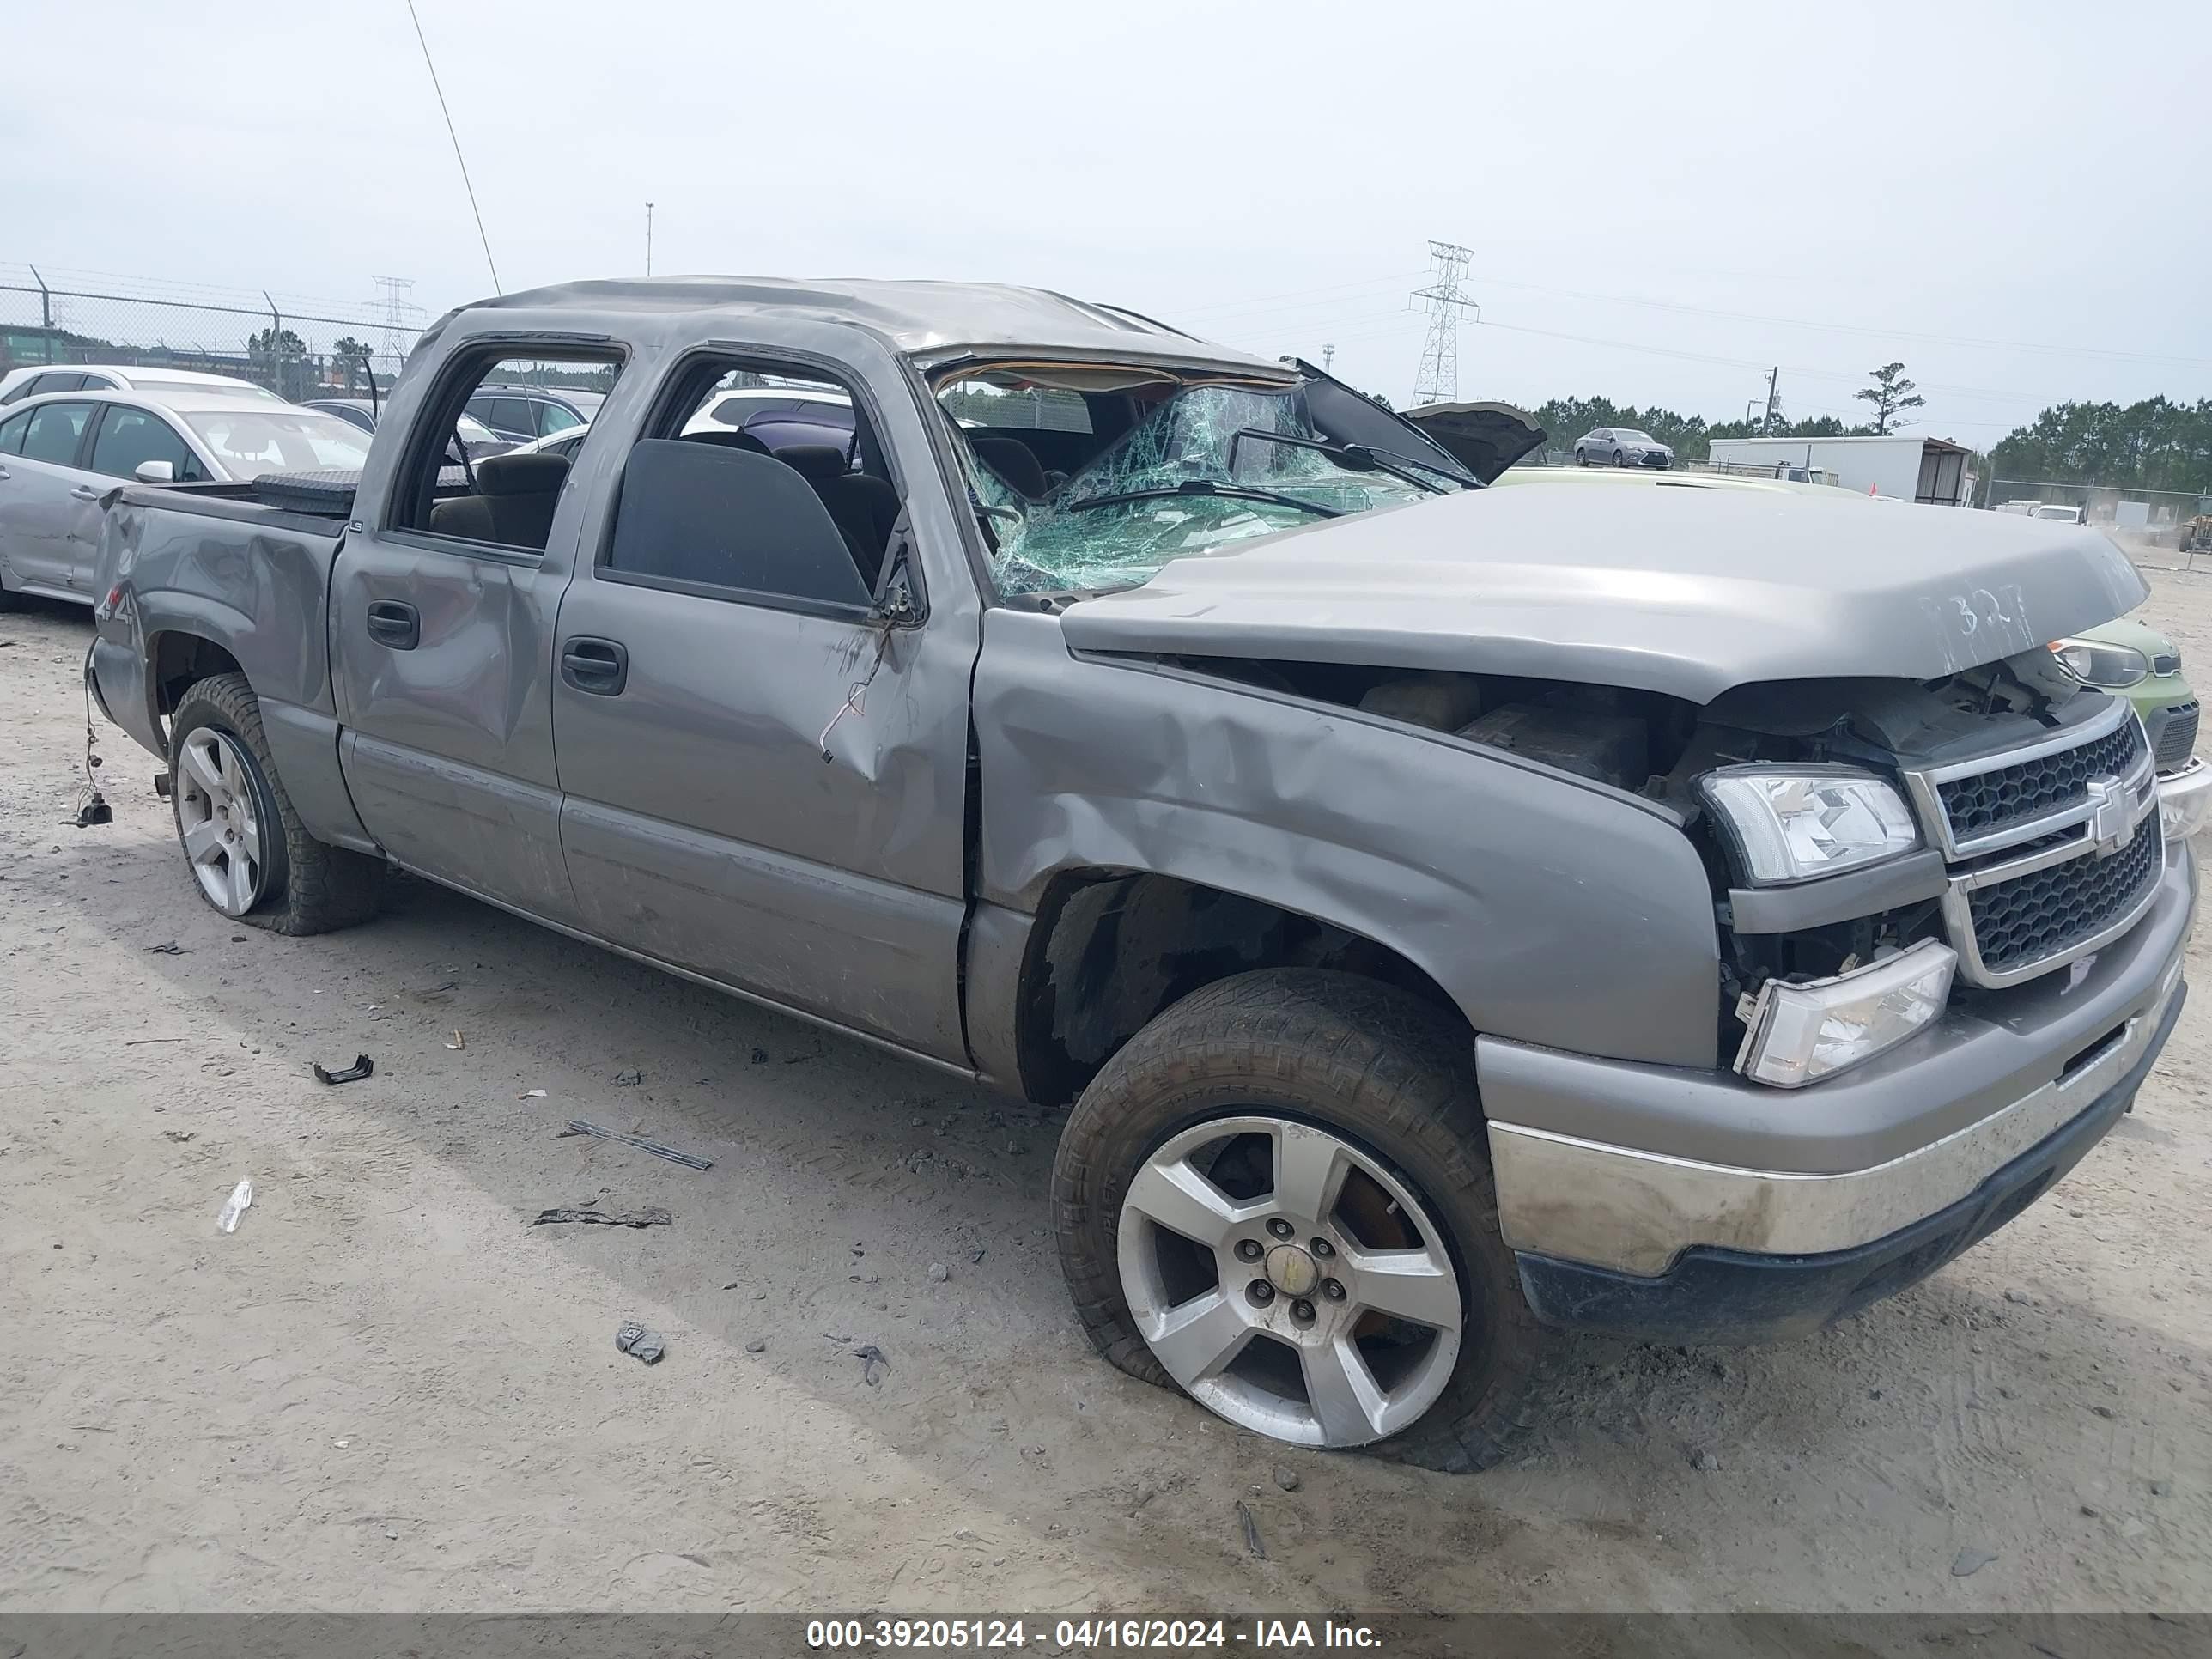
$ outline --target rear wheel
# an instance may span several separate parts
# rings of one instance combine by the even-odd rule
[[[1086,1331],[1107,1358],[1136,1377],[1181,1389],[1229,1421],[1291,1444],[1363,1449],[1434,1468],[1471,1470],[1496,1462],[1523,1419],[1552,1342],[1522,1301],[1511,1256],[1500,1242],[1468,1034],[1413,997],[1388,986],[1318,969],[1278,969],[1243,975],[1203,989],[1157,1017],[1098,1074],[1071,1115],[1054,1168],[1054,1196],[1063,1266]]]
[[[303,936],[368,920],[377,910],[383,882],[382,866],[372,859],[318,842],[303,829],[277,778],[255,698],[243,676],[229,673],[200,681],[185,692],[172,717],[173,805],[179,839],[196,884],[205,900],[232,920],[282,933]]]

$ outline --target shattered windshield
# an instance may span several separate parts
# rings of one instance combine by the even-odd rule
[[[1169,562],[1309,522],[1407,503],[1455,486],[1446,480],[1398,476],[1331,443],[1313,426],[1303,388],[1223,384],[1187,385],[1156,377],[1148,382],[1077,396],[1062,387],[958,387],[939,395],[967,437],[971,489],[994,548],[994,564],[1002,592],[1095,591],[1137,586]]]

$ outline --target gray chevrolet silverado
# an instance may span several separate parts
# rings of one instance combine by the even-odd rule
[[[1082,1324],[1109,1359],[1264,1436],[1461,1468],[1485,1466],[1540,1399],[1558,1328],[1703,1343],[1808,1332],[1924,1277],[2036,1200],[2124,1111],[2178,1015],[2197,879],[2182,822],[2168,828],[2138,719],[2045,648],[2140,602],[2141,578],[2095,532],[2013,517],[1675,486],[1589,493],[1484,487],[1541,434],[1494,405],[1393,414],[1310,367],[1231,353],[1131,313],[1036,291],[956,284],[684,280],[578,283],[463,307],[422,337],[361,472],[116,491],[106,510],[88,680],[103,711],[161,762],[190,876],[225,916],[289,934],[365,921],[395,866],[676,973],[1042,1103],[1073,1103],[1052,1177],[1061,1259]],[[607,392],[580,445],[453,465],[447,442],[475,389],[538,374]],[[718,427],[701,416],[735,386],[850,407],[851,422]]]

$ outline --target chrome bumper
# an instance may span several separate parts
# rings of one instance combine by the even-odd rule
[[[1598,1060],[1480,1039],[1478,1054],[1503,1241],[1515,1251],[1637,1276],[1664,1274],[1684,1252],[1698,1247],[1784,1256],[1814,1255],[1871,1244],[1962,1200],[1993,1174],[2081,1115],[2135,1069],[2160,1036],[2179,988],[2196,896],[2192,860],[2179,847],[2168,848],[2163,902],[2124,944],[2050,977],[2040,990],[2007,993],[2008,1012],[1995,1018],[1959,1015],[1861,1070],[1802,1091],[1783,1092],[1715,1076]],[[1753,1152],[1769,1167],[1751,1167],[1727,1157],[1731,1146]]]

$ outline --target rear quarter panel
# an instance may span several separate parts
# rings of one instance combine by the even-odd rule
[[[342,536],[335,521],[219,499],[180,500],[154,489],[125,489],[109,501],[102,530],[97,592],[116,597],[100,605],[93,666],[110,714],[143,746],[167,759],[166,716],[170,703],[161,666],[187,640],[204,641],[228,655],[244,673],[258,701],[281,781],[307,828],[319,838],[362,849],[371,845],[353,812],[337,765],[327,622],[328,577]]]

